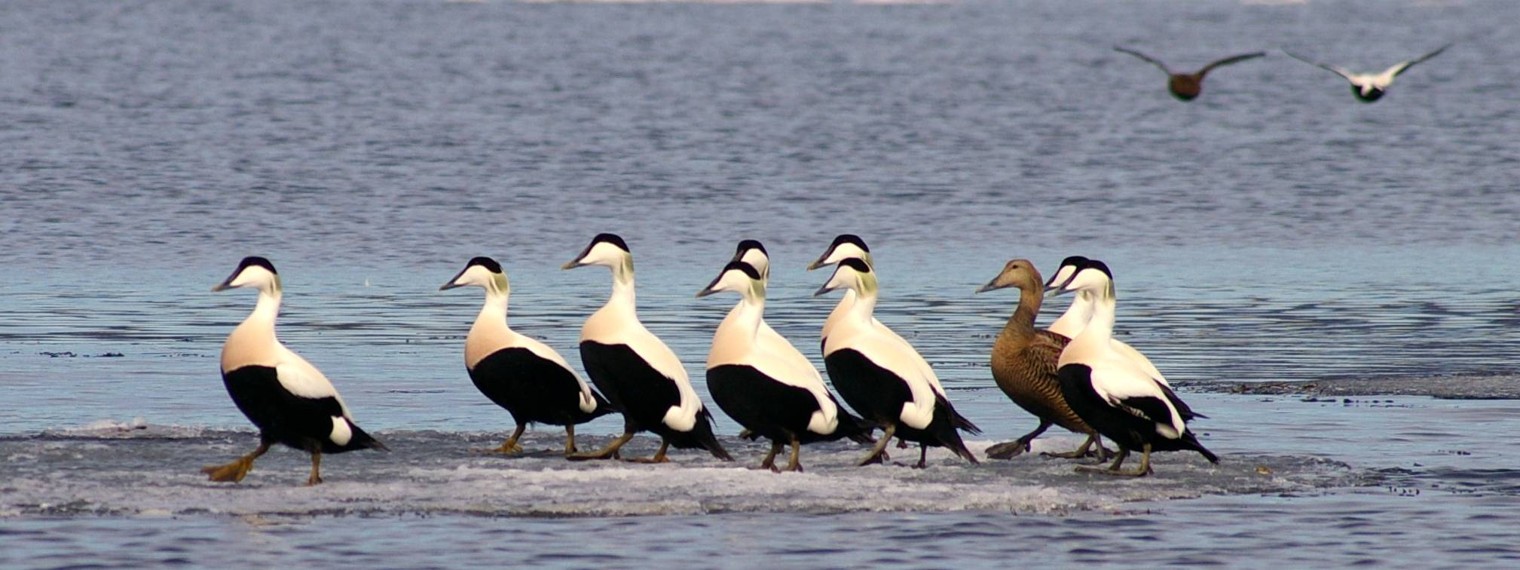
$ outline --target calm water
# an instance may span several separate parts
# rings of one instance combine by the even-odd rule
[[[233,557],[258,565],[454,566],[485,562],[581,567],[754,565],[924,567],[1034,563],[1259,564],[1497,566],[1516,555],[1520,476],[1507,452],[1520,423],[1513,402],[1370,397],[1341,402],[1184,393],[1210,419],[1196,425],[1222,465],[1175,454],[1158,459],[1159,476],[1141,481],[1096,480],[1039,457],[973,467],[931,454],[931,469],[852,468],[853,446],[809,448],[806,475],[774,477],[682,453],[674,466],[570,465],[547,456],[505,460],[470,453],[499,439],[508,417],[473,391],[461,366],[462,337],[481,300],[474,293],[435,290],[473,255],[497,256],[513,279],[512,325],[571,356],[581,320],[606,298],[604,270],[558,271],[598,231],[622,233],[637,255],[641,315],[698,377],[712,331],[734,299],[694,299],[744,237],[764,240],[774,259],[768,321],[813,357],[818,327],[835,299],[810,297],[827,276],[801,269],[839,232],[859,233],[871,243],[885,287],[879,315],[933,361],[961,410],[987,430],[973,448],[1012,438],[1033,425],[991,385],[985,356],[1014,296],[970,294],[1012,257],[1028,257],[1047,270],[1069,253],[1105,258],[1117,273],[1121,332],[1175,381],[1500,376],[1520,371],[1520,245],[1517,35],[1520,5],[1508,2],[976,1],[941,5],[463,4],[428,1],[312,2],[0,2],[0,520],[0,566],[202,564]],[[251,294],[208,292],[247,254],[270,255],[285,278],[281,338],[329,374],[364,425],[390,442],[396,453],[331,457],[323,488],[300,489],[305,460],[291,451],[273,452],[241,486],[209,486],[195,471],[251,447],[252,435],[215,376],[220,340],[252,308]],[[1280,55],[1279,47],[1358,69],[1378,69],[1451,41],[1457,47],[1403,75],[1380,103],[1359,105],[1336,77]],[[1109,49],[1118,42],[1190,69],[1225,54],[1269,48],[1269,57],[1214,71],[1197,102],[1172,101],[1157,70]],[[607,418],[581,430],[598,442],[621,427]],[[557,446],[554,430],[535,429],[533,448]],[[1048,450],[1076,443],[1062,433],[1038,442]]]

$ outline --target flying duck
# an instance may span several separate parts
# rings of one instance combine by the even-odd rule
[[[1317,62],[1290,52],[1284,52],[1290,57],[1335,73],[1350,82],[1353,95],[1359,100],[1365,103],[1375,102],[1383,96],[1396,77],[1414,65],[1440,54],[1453,44],[1448,44],[1415,59],[1401,62],[1390,67],[1378,74],[1366,73],[1357,74],[1340,67]]]
[[[320,466],[322,453],[339,453],[361,449],[389,450],[384,445],[359,427],[333,385],[321,372],[303,358],[288,349],[276,338],[275,325],[282,294],[281,281],[272,263],[267,258],[252,256],[244,258],[233,273],[211,291],[221,291],[232,288],[255,288],[259,293],[254,311],[229,334],[223,347],[220,364],[223,381],[235,405],[260,431],[260,443],[254,451],[227,464],[202,468],[213,482],[240,482],[252,468],[253,462],[277,442],[311,454],[311,469],[307,485],[321,484]]]
[[[578,257],[564,265],[563,269],[591,266],[602,266],[611,269],[613,286],[608,302],[588,318],[582,328],[579,348],[583,365],[593,382],[624,416],[624,433],[602,450],[586,454],[576,454],[572,459],[604,459],[618,456],[619,451],[638,431],[652,431],[661,437],[661,446],[651,458],[635,461],[658,463],[668,462],[666,454],[670,445],[680,449],[704,449],[717,458],[727,461],[733,460],[713,434],[711,416],[692,387],[685,368],[672,350],[639,321],[636,309],[633,257],[626,242],[616,234],[604,233],[596,236]]]
[[[756,267],[741,261],[731,261],[711,283],[696,295],[701,297],[724,291],[737,292],[741,298],[716,329],[706,365],[708,388],[716,404],[751,435],[771,439],[772,445],[759,467],[775,471],[802,471],[799,460],[801,444],[849,437],[862,442],[870,442],[866,427],[855,417],[843,410],[824,385],[820,374],[808,359],[782,338],[782,344],[762,342],[759,337],[764,321],[766,278]],[[785,443],[793,447],[785,469],[778,469],[773,462]]]
[[[464,352],[467,371],[476,388],[494,403],[508,411],[516,423],[515,429],[501,446],[490,451],[506,454],[521,453],[522,449],[518,442],[528,423],[535,422],[566,426],[565,455],[576,453],[574,426],[612,412],[610,403],[575,374],[563,357],[541,342],[513,331],[506,322],[510,284],[499,263],[488,257],[475,257],[456,275],[439,288],[445,290],[466,286],[482,287],[485,291],[485,302],[468,333]]]
[[[1097,444],[1099,459],[1105,459],[1106,452],[1097,433],[1075,414],[1062,396],[1056,372],[1059,355],[1071,339],[1052,332],[1035,328],[1034,321],[1042,303],[1043,293],[1042,276],[1029,260],[1015,259],[1008,262],[995,278],[979,289],[977,293],[1017,286],[1020,293],[1019,303],[996,338],[991,355],[990,365],[995,382],[1014,403],[1040,420],[1038,427],[1014,441],[995,445],[986,450],[989,458],[1008,459],[1029,450],[1031,441],[1054,424],[1071,431],[1088,435],[1087,440],[1074,452],[1049,454],[1056,457],[1078,458],[1086,456],[1092,445]]]
[[[1152,473],[1150,454],[1154,451],[1194,450],[1216,464],[1219,458],[1200,444],[1185,423],[1200,415],[1195,413],[1167,386],[1155,380],[1128,358],[1115,351],[1110,341],[1114,322],[1116,299],[1112,276],[1107,266],[1099,261],[1089,261],[1060,288],[1060,292],[1083,291],[1095,296],[1093,317],[1086,328],[1066,346],[1059,359],[1057,372],[1062,393],[1073,411],[1086,423],[1118,446],[1119,451],[1113,463],[1106,468],[1079,466],[1078,469],[1127,476],[1144,476]],[[1141,465],[1130,471],[1120,471],[1121,465],[1132,450],[1142,451]]]
[[[816,292],[815,296],[840,288],[852,289],[858,296],[824,340],[824,359],[828,373],[840,395],[868,422],[886,431],[860,465],[882,461],[885,445],[894,436],[921,444],[921,457],[915,467],[925,467],[927,446],[942,446],[973,463],[979,462],[964,444],[957,430],[962,429],[974,434],[981,432],[973,423],[958,414],[942,391],[935,388],[938,384],[931,367],[913,347],[873,318],[878,289],[877,280],[870,266],[861,258],[849,258],[839,262],[832,277]]]
[[[1177,99],[1181,101],[1190,101],[1201,94],[1203,81],[1207,73],[1217,67],[1228,65],[1266,55],[1264,52],[1257,52],[1235,55],[1209,63],[1195,73],[1181,73],[1173,71],[1161,61],[1139,52],[1119,46],[1114,46],[1113,50],[1131,55],[1158,67],[1169,76],[1168,87],[1170,93]]]
[[[1046,330],[1069,339],[1074,338],[1085,328],[1094,314],[1095,295],[1078,292],[1065,312],[1056,320],[1049,325]],[[1153,378],[1164,385],[1170,386],[1168,381],[1145,355],[1130,345],[1116,338],[1110,340],[1114,350],[1131,360]],[[1063,260],[1057,271],[1045,285],[1045,293],[1052,293],[1073,276],[1075,271],[1091,260],[1082,256],[1070,256]]]

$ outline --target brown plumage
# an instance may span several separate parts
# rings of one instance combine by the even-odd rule
[[[1064,454],[1050,454],[1065,457],[1084,457],[1094,443],[1098,443],[1098,454],[1101,458],[1106,452],[1094,431],[1075,414],[1067,404],[1058,384],[1057,361],[1070,338],[1033,326],[1043,299],[1043,279],[1032,263],[1023,259],[1015,259],[1007,263],[1000,274],[977,292],[1017,286],[1020,292],[1019,304],[997,337],[991,355],[991,368],[995,382],[1015,404],[1041,420],[1036,429],[1014,441],[993,445],[986,454],[993,459],[1007,459],[1029,450],[1030,442],[1053,424],[1077,433],[1089,434],[1089,438],[1077,451]]]
[[[1113,50],[1128,54],[1157,66],[1169,76],[1168,88],[1170,93],[1180,101],[1189,101],[1201,94],[1203,81],[1208,72],[1218,67],[1235,63],[1246,60],[1264,56],[1265,52],[1256,52],[1232,56],[1209,63],[1200,70],[1194,73],[1185,73],[1175,72],[1158,60],[1140,52],[1121,47],[1115,46]]]

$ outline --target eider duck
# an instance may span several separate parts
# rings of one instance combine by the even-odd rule
[[[854,258],[863,260],[867,266],[874,268],[874,263],[869,248],[859,236],[852,234],[840,234],[834,239],[824,253],[805,268],[809,271],[835,264],[845,259]],[[857,297],[853,290],[846,290],[838,303],[826,319],[820,333],[820,349],[826,342],[827,338],[835,323],[845,315]]]
[[[523,452],[518,442],[528,423],[537,422],[564,426],[566,431],[565,455],[576,453],[574,426],[612,412],[610,404],[575,373],[563,357],[541,342],[513,331],[507,323],[507,315],[510,284],[499,263],[488,257],[475,257],[456,275],[439,288],[445,290],[466,286],[476,286],[485,290],[485,301],[466,338],[464,355],[467,371],[476,388],[494,403],[508,411],[517,425],[501,446],[490,451],[506,454]]]
[[[608,303],[588,317],[582,328],[579,347],[583,365],[593,382],[624,417],[624,433],[601,451],[574,455],[572,459],[604,459],[618,456],[620,449],[639,431],[651,431],[661,437],[661,445],[653,457],[634,461],[660,463],[668,461],[666,454],[670,445],[680,449],[704,449],[717,458],[727,461],[733,460],[713,434],[711,414],[703,405],[690,383],[685,367],[669,347],[644,327],[637,317],[633,259],[627,243],[617,235],[605,233],[596,236],[577,258],[562,266],[566,270],[586,266],[602,266],[611,269],[613,285]]]
[[[991,355],[990,365],[995,382],[1014,403],[1040,420],[1038,427],[1014,441],[994,445],[987,450],[987,456],[996,459],[1007,459],[1030,450],[1030,442],[1054,424],[1071,431],[1088,435],[1086,441],[1074,452],[1048,454],[1057,457],[1076,458],[1085,457],[1094,444],[1098,445],[1097,454],[1103,460],[1106,453],[1096,432],[1075,414],[1062,396],[1056,372],[1059,355],[1070,339],[1052,332],[1035,328],[1034,323],[1042,302],[1044,285],[1040,273],[1029,260],[1015,259],[1008,262],[995,278],[975,292],[979,293],[1016,286],[1021,294],[1016,308],[996,338]]]
[[[966,447],[957,429],[976,434],[980,429],[956,412],[943,391],[934,389],[938,384],[931,367],[913,347],[873,318],[878,289],[877,278],[863,259],[851,258],[839,262],[832,277],[816,292],[815,296],[840,288],[852,289],[858,296],[825,339],[824,358],[828,373],[840,395],[869,423],[880,427],[886,431],[860,465],[880,462],[887,442],[894,436],[921,444],[921,457],[915,467],[925,467],[927,447],[942,446],[973,463],[979,462]]]
[[[1044,330],[1069,338],[1074,338],[1086,327],[1094,312],[1095,296],[1084,292],[1078,292],[1065,312]],[[1114,337],[1111,341],[1113,349],[1131,360],[1153,378],[1164,385],[1170,386],[1169,382],[1145,355],[1130,345]],[[1047,294],[1057,291],[1060,285],[1070,280],[1076,271],[1090,260],[1082,256],[1070,256],[1063,260],[1057,271],[1045,285],[1045,290]]]
[[[1131,55],[1156,66],[1169,76],[1168,87],[1170,93],[1177,99],[1184,102],[1192,100],[1201,94],[1203,81],[1207,73],[1218,67],[1232,64],[1251,59],[1266,56],[1265,52],[1257,52],[1235,55],[1209,63],[1195,73],[1182,73],[1173,71],[1161,61],[1139,52],[1119,46],[1114,46],[1113,50]]]
[[[1193,412],[1169,387],[1156,381],[1127,358],[1114,350],[1110,341],[1114,322],[1116,299],[1112,276],[1107,266],[1099,261],[1089,261],[1060,288],[1060,292],[1084,291],[1095,295],[1094,314],[1088,325],[1061,353],[1057,372],[1062,393],[1074,412],[1086,423],[1119,446],[1119,453],[1108,468],[1079,466],[1078,470],[1096,471],[1115,475],[1144,476],[1152,473],[1150,454],[1154,451],[1194,450],[1216,464],[1219,458],[1204,447],[1187,427],[1187,422],[1200,415]],[[1120,471],[1121,465],[1132,450],[1142,451],[1141,465],[1132,470]]]
[[[768,282],[770,265],[767,251],[759,241],[751,239],[744,239],[738,245],[735,253],[730,261],[743,262],[755,268],[759,273],[762,279]],[[778,347],[777,350],[795,350],[789,342],[772,328],[769,324],[762,320],[756,340],[762,344]]]
[[[706,365],[708,389],[715,403],[754,437],[765,437],[773,443],[759,466],[774,471],[801,471],[800,450],[802,444],[848,437],[864,442],[870,442],[859,419],[845,412],[824,385],[820,374],[809,360],[782,338],[784,344],[764,343],[758,338],[764,321],[766,279],[756,267],[741,261],[731,261],[711,283],[696,295],[702,297],[725,291],[737,292],[741,298],[716,329]],[[793,446],[785,469],[778,469],[773,462],[784,444]]]
[[[1396,64],[1377,74],[1365,73],[1354,73],[1340,67],[1317,62],[1290,52],[1284,52],[1290,57],[1335,73],[1350,82],[1352,94],[1359,100],[1365,103],[1372,103],[1381,98],[1390,87],[1396,77],[1414,65],[1439,55],[1454,44],[1449,44],[1417,58]]]
[[[260,443],[254,451],[227,464],[202,468],[213,482],[240,482],[252,468],[254,462],[276,442],[311,454],[311,469],[307,485],[321,484],[320,465],[322,453],[339,453],[362,449],[388,450],[385,445],[355,424],[347,407],[329,380],[313,365],[287,348],[276,338],[275,324],[282,296],[281,281],[272,263],[267,258],[252,256],[244,258],[230,276],[211,290],[218,291],[234,288],[255,288],[258,292],[257,304],[252,313],[229,334],[222,349],[220,367],[225,386],[238,409],[260,430]]]

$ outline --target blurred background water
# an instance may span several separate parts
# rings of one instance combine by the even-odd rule
[[[569,557],[565,540],[631,525],[670,542],[656,560],[696,562],[724,549],[700,539],[816,527],[829,548],[725,545],[757,557],[841,565],[924,566],[969,552],[1046,556],[1051,562],[1122,561],[1148,531],[1175,556],[1150,552],[1157,562],[1237,563],[1276,553],[1285,528],[1302,531],[1306,559],[1356,563],[1358,552],[1408,540],[1418,516],[1465,540],[1404,562],[1492,561],[1513,551],[1473,529],[1516,522],[1489,507],[1513,501],[1514,471],[1495,442],[1517,418],[1507,404],[1398,399],[1336,404],[1184,393],[1210,416],[1204,441],[1238,460],[1214,472],[1181,456],[1160,460],[1160,483],[1098,483],[1036,458],[975,471],[944,460],[924,477],[844,469],[853,448],[821,450],[823,468],[795,485],[704,470],[677,479],[690,487],[756,487],[793,502],[738,501],[714,490],[673,506],[635,500],[648,490],[633,466],[596,466],[544,480],[552,501],[502,483],[560,462],[458,459],[483,472],[463,485],[449,473],[466,442],[482,446],[509,425],[467,382],[459,357],[479,296],[435,290],[474,254],[498,257],[513,280],[511,323],[571,358],[581,321],[605,300],[609,279],[601,270],[559,271],[599,231],[623,234],[636,254],[642,319],[680,355],[698,384],[710,334],[733,299],[693,299],[745,237],[763,240],[773,255],[768,321],[815,359],[818,327],[836,299],[810,297],[828,275],[802,270],[838,232],[858,233],[871,243],[884,286],[878,314],[931,360],[961,410],[988,430],[981,447],[1033,427],[991,384],[985,354],[1015,299],[1009,293],[970,294],[1015,256],[1048,270],[1071,253],[1108,260],[1118,280],[1120,332],[1176,382],[1514,375],[1520,351],[1517,161],[1517,5],[1506,2],[977,1],[927,5],[627,3],[77,1],[0,3],[0,433],[9,471],[0,481],[0,539],[40,566],[111,558],[76,558],[85,544],[173,546],[163,558],[113,559],[129,566],[226,552],[230,534],[253,534],[245,559],[271,562],[352,560],[330,536],[366,541],[378,563],[453,566],[492,553],[473,549],[440,558],[422,546],[445,535],[487,538],[505,528],[550,537],[512,548],[526,560],[570,566],[643,565],[638,549]],[[248,254],[271,256],[287,285],[280,337],[331,376],[365,427],[410,444],[413,454],[333,459],[333,474],[395,508],[369,509],[288,490],[302,459],[274,454],[247,495],[197,482],[193,467],[240,451],[251,437],[215,375],[221,339],[252,308],[251,294],[208,292]],[[1457,46],[1404,74],[1378,104],[1356,103],[1342,79],[1281,55],[1280,48],[1360,70],[1378,70],[1450,42]],[[585,519],[503,523],[470,515],[518,516],[566,502],[580,476],[612,489],[610,514],[666,514],[656,523]],[[1213,71],[1198,101],[1173,101],[1158,70],[1110,49],[1120,43],[1189,70],[1231,53],[1268,49],[1268,57]],[[1218,552],[1187,551],[1165,536],[1193,526],[1234,532]],[[871,501],[835,489],[841,483],[902,489],[907,499]],[[875,554],[880,543],[914,544],[927,558]],[[1392,527],[1390,534],[1352,540],[1363,517]],[[500,493],[502,504],[478,509],[460,505],[480,493]],[[608,418],[584,428],[594,439],[620,428]],[[215,522],[210,536],[164,515]],[[440,500],[406,483],[460,488]],[[1278,481],[1251,481],[1256,465],[1275,467]],[[1359,548],[1310,543],[1315,535],[1342,537]],[[1236,520],[1224,512],[1300,512]],[[551,448],[554,430],[536,429],[534,441]],[[1039,514],[1008,527],[1007,511]],[[288,549],[253,555],[271,539]],[[120,446],[142,445],[153,462]]]

